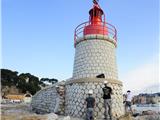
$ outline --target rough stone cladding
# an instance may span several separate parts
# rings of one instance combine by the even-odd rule
[[[105,40],[97,39],[91,39],[89,40],[85,40],[81,42],[76,45],[75,56],[74,60],[73,77],[75,79],[90,77],[94,77],[99,74],[104,73],[107,79],[118,79],[117,67],[116,62],[116,56],[115,45],[112,43]]]
[[[31,105],[32,110],[37,113],[49,113],[54,112],[54,111],[56,104],[56,99],[58,96],[58,94],[56,90],[56,86],[55,88],[56,85],[52,85],[54,86],[45,87],[47,88],[41,90],[35,94],[32,98]],[[64,114],[64,96],[60,96],[60,106],[59,110],[61,114]]]
[[[95,112],[95,117],[99,119],[100,119],[104,118],[103,113],[104,115],[104,109],[103,104],[104,102],[102,96],[103,94],[102,89],[104,86],[104,85],[103,81],[106,80],[109,82],[108,85],[109,86],[113,89],[112,102],[112,113],[114,118],[117,118],[124,114],[124,110],[122,92],[122,84],[120,81],[116,80],[112,80],[97,78],[83,78],[85,79],[74,80],[66,85],[65,104],[65,112],[68,116],[69,115],[77,117],[81,117],[85,118],[86,112],[85,100],[88,95],[88,93],[90,89],[93,90],[93,96],[94,96],[96,100]]]

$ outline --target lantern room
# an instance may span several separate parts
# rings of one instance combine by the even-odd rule
[[[89,14],[89,21],[82,23],[76,27],[74,34],[74,45],[76,48],[76,45],[82,41],[89,39],[87,37],[91,36],[96,39],[98,37],[102,38],[103,36],[103,39],[106,39],[112,42],[116,45],[117,39],[117,32],[115,27],[109,23],[107,23],[105,19],[105,15],[103,11],[97,2],[94,2],[92,9],[90,9]]]
[[[85,26],[84,31],[84,35],[93,34],[99,34],[106,35],[108,34],[106,25],[104,24],[106,23],[105,20],[105,16],[103,11],[98,4],[94,4],[93,7],[89,12],[90,16],[89,17],[89,25]]]

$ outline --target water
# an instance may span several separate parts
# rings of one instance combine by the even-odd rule
[[[133,105],[132,108],[135,109],[135,110],[140,112],[150,110],[158,112],[160,112],[160,105],[157,105],[159,104],[152,106],[154,105],[150,105],[144,104],[146,105],[142,105],[136,106],[138,105]]]

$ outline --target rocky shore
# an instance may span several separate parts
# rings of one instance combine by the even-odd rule
[[[37,114],[32,112],[30,108],[30,105],[28,104],[1,104],[1,120],[82,120],[82,119],[70,117],[71,116],[59,116],[53,113],[47,114]]]
[[[157,112],[150,110],[146,110],[148,111],[144,111],[141,113],[135,113],[134,116],[134,120],[160,120],[160,113],[158,112]]]
[[[30,108],[30,105],[28,104],[1,104],[1,120],[84,120],[81,118],[75,118],[68,116],[59,116],[53,113],[45,114],[37,114],[32,112]],[[143,111],[142,113],[135,113],[134,116],[128,115],[130,114],[126,115],[125,115],[118,119],[119,120],[160,120],[160,113],[155,112],[150,110],[147,111]],[[96,120],[98,120],[97,118]]]

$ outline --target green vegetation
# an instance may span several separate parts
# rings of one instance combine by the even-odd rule
[[[22,73],[18,75],[18,72],[17,71],[13,71],[6,69],[1,69],[1,83],[2,87],[5,86],[11,87],[12,86],[16,86],[16,88],[21,89],[19,90],[23,92],[21,93],[26,93],[26,91],[28,91],[33,95],[38,91],[42,88],[40,87],[45,87],[47,84],[46,83],[54,84],[59,81],[58,80],[53,78],[54,79],[45,78],[41,78],[39,81],[39,78],[35,76],[30,74],[31,73]]]

